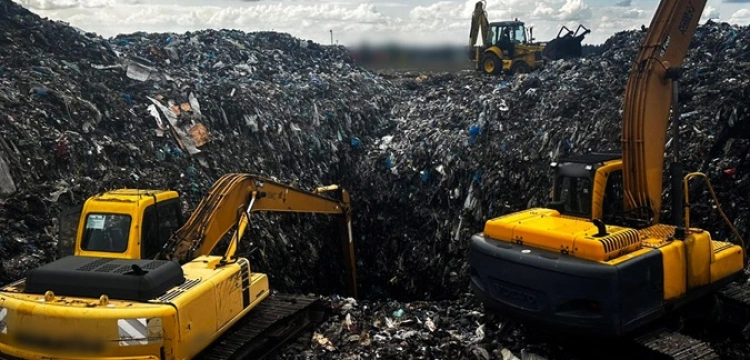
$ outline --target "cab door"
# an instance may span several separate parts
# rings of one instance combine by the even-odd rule
[[[68,256],[73,255],[75,251],[76,241],[83,205],[79,205],[61,212],[58,218],[58,247],[57,255],[58,259]]]
[[[156,256],[166,243],[174,232],[180,228],[182,224],[182,216],[179,199],[171,199],[160,202],[156,204],[152,204],[145,208],[142,218],[141,239],[140,245],[142,259],[152,259]]]

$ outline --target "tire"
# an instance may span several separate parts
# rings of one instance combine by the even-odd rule
[[[503,65],[501,60],[493,53],[484,53],[482,57],[480,65],[480,69],[487,74],[499,74],[502,70]]]

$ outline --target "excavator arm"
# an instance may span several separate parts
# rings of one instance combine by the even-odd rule
[[[624,204],[626,212],[635,213],[637,217],[650,223],[658,223],[661,209],[662,181],[666,132],[672,100],[672,80],[677,76],[707,0],[662,0],[659,5],[645,38],[630,72],[624,101],[622,133]]]
[[[319,194],[326,191],[339,190],[337,185],[320,188],[313,192],[305,191],[252,174],[231,173],[223,176],[216,182],[205,198],[201,201],[185,224],[173,234],[157,257],[170,260],[177,260],[181,263],[188,262],[198,256],[210,254],[222,238],[236,225],[237,227],[222,262],[228,263],[235,261],[234,254],[241,239],[250,221],[250,213],[258,211],[316,213],[321,214],[341,215],[341,242],[344,253],[349,292],[352,296],[357,297],[356,280],[356,271],[351,226],[351,214],[349,193],[341,188],[342,200],[338,201]]]

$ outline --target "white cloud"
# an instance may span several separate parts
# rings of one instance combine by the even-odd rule
[[[411,42],[439,42],[463,45],[467,43],[471,16],[477,0],[432,0],[417,6],[411,5],[405,0],[373,0],[369,3],[359,3],[354,0],[324,0],[317,2],[302,0],[270,0],[250,1],[228,0],[196,0],[168,3],[163,0],[13,0],[45,17],[68,22],[73,26],[109,37],[117,34],[141,31],[154,32],[181,32],[211,28],[216,29],[227,28],[248,31],[272,30],[290,33],[295,36],[323,43],[330,43],[330,29],[338,41],[345,44],[357,43],[365,38],[372,41],[390,39]],[[602,43],[616,31],[639,28],[642,24],[647,26],[656,8],[656,1],[632,3],[624,0],[612,5],[596,6],[586,0],[486,0],[486,8],[490,21],[519,19],[534,27],[534,37],[541,42],[556,37],[562,25],[574,30],[580,23],[592,30],[585,42]],[[709,0],[702,18],[718,18],[718,0]],[[750,15],[747,10],[734,12],[729,22],[750,23]]]
[[[557,18],[561,20],[574,20],[578,21],[590,19],[592,14],[590,7],[582,0],[566,0],[566,2],[560,9]]]
[[[18,3],[27,8],[35,10],[50,10],[76,8],[103,8],[113,6],[119,4],[136,4],[140,2],[139,0],[62,0],[14,0]]]
[[[743,25],[747,25],[750,24],[750,10],[748,9],[740,9],[731,15],[729,22]]]
[[[700,22],[704,22],[710,19],[716,19],[720,18],[720,10],[711,6],[706,6],[702,14]]]
[[[433,20],[437,19],[454,20],[463,18],[462,13],[464,4],[450,1],[440,1],[427,6],[415,6],[409,13],[409,17],[413,20]]]
[[[624,19],[638,19],[643,17],[645,13],[646,12],[640,9],[631,9],[621,13],[621,17]]]

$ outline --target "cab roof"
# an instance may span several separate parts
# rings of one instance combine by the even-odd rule
[[[515,20],[516,21],[504,21],[492,22],[488,25],[491,27],[499,26],[518,25],[524,25],[524,22]]]
[[[595,152],[582,154],[578,154],[563,158],[559,159],[557,163],[575,163],[591,165],[617,160],[621,158],[621,153],[618,151],[609,151],[607,152]]]
[[[137,189],[136,189],[124,189],[111,190],[91,197],[93,200],[102,201],[134,202],[148,201],[152,201],[154,196],[156,197],[157,201],[161,201],[177,197],[178,195],[176,191],[170,190]]]

